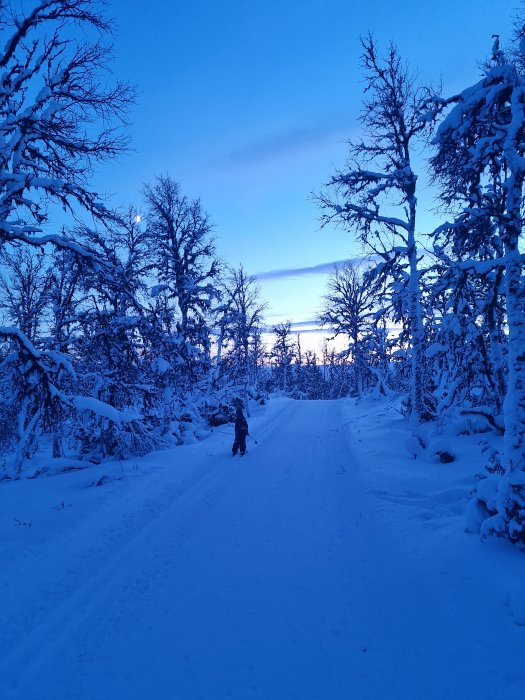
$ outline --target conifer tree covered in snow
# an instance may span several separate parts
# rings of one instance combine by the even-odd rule
[[[365,73],[366,88],[361,119],[364,130],[364,140],[349,144],[348,167],[332,176],[324,193],[318,197],[325,223],[334,222],[354,232],[365,247],[379,261],[367,278],[383,291],[385,311],[399,323],[405,324],[405,335],[399,342],[408,342],[411,354],[410,391],[411,405],[411,425],[415,427],[432,416],[432,400],[429,394],[425,372],[425,344],[417,235],[417,176],[413,165],[414,149],[419,146],[427,126],[422,118],[427,108],[429,91],[418,84],[402,61],[395,46],[391,46],[384,58],[380,56],[372,38],[368,37],[363,42],[362,62]]]
[[[440,237],[452,238],[462,254],[456,269],[470,271],[479,277],[491,277],[493,286],[497,278],[503,300],[508,331],[506,347],[508,374],[503,410],[505,432],[503,464],[505,472],[500,482],[495,505],[488,509],[493,515],[484,522],[482,532],[505,535],[513,541],[525,542],[525,295],[523,275],[523,255],[520,249],[522,238],[525,171],[525,30],[520,26],[516,39],[518,47],[514,54],[503,52],[496,37],[491,58],[479,82],[438,105],[441,110],[450,106],[436,133],[437,152],[433,160],[436,176],[442,184],[442,198],[456,213],[456,218],[441,229]]]

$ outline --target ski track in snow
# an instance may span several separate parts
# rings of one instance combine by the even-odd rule
[[[343,402],[283,401],[269,407],[245,458],[229,456],[230,441],[219,434],[202,443],[166,453],[185,455],[192,465],[191,476],[181,481],[174,470],[153,472],[120,489],[83,521],[12,564],[17,579],[9,586],[9,571],[1,590],[0,635],[0,697],[9,700],[258,700],[522,700],[525,696],[524,628],[510,625],[506,663],[502,665],[501,638],[494,629],[501,611],[480,610],[479,595],[472,595],[470,578],[459,588],[441,561],[436,566],[389,528],[376,499],[402,505],[425,502],[406,491],[398,496],[367,485],[352,446],[357,447]]]

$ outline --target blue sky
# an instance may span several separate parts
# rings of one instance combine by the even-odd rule
[[[513,17],[521,5],[514,0],[444,0],[438,4],[423,2],[354,2],[350,0],[244,0],[109,0],[109,10],[118,24],[114,73],[136,84],[140,95],[131,116],[131,136],[135,152],[96,175],[97,187],[115,193],[114,204],[138,202],[141,185],[160,173],[170,173],[190,196],[199,196],[216,226],[218,254],[233,265],[242,263],[250,274],[262,273],[259,281],[270,304],[268,320],[303,322],[315,317],[326,281],[328,263],[361,254],[350,234],[332,229],[320,230],[316,205],[309,197],[346,159],[345,141],[359,133],[358,120],[363,85],[359,61],[359,36],[372,31],[380,47],[393,40],[404,57],[432,84],[443,81],[445,95],[462,88],[479,77],[479,63],[490,50],[493,32],[509,37]],[[423,228],[430,222],[420,219]]]

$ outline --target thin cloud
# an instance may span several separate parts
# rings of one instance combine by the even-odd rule
[[[331,328],[322,327],[319,322],[320,321],[314,319],[314,320],[294,322],[291,325],[291,331],[294,333],[303,335],[304,334],[317,334],[326,336],[331,334],[332,330]]]
[[[292,277],[298,277],[306,275],[314,275],[330,273],[336,266],[340,266],[346,263],[351,262],[358,264],[370,261],[370,257],[357,257],[351,259],[332,261],[308,267],[279,269],[256,273],[255,276],[258,280],[265,280],[280,279]]]
[[[242,147],[232,150],[227,157],[228,162],[243,165],[257,163],[293,152],[301,151],[308,148],[316,147],[329,141],[341,140],[347,137],[351,121],[347,118],[338,118],[329,123],[321,123],[292,127],[279,132],[263,136]]]
[[[306,321],[294,322],[290,325],[293,329],[305,327],[306,328],[313,326],[319,326],[319,321],[315,319],[314,320]]]

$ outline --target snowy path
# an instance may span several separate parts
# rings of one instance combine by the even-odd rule
[[[506,668],[496,663],[498,639],[492,639],[491,623],[475,612],[480,600],[465,586],[463,595],[449,596],[447,575],[393,538],[371,504],[347,440],[341,402],[282,402],[269,409],[257,432],[258,443],[245,458],[229,456],[229,439],[218,434],[203,443],[181,449],[192,468],[189,477],[181,481],[174,471],[159,470],[120,491],[67,533],[42,546],[37,555],[12,562],[17,584],[1,583],[0,697],[15,700],[298,700],[447,700],[511,700],[525,697],[525,656],[509,654]],[[523,645],[523,630],[515,626],[510,644]]]

